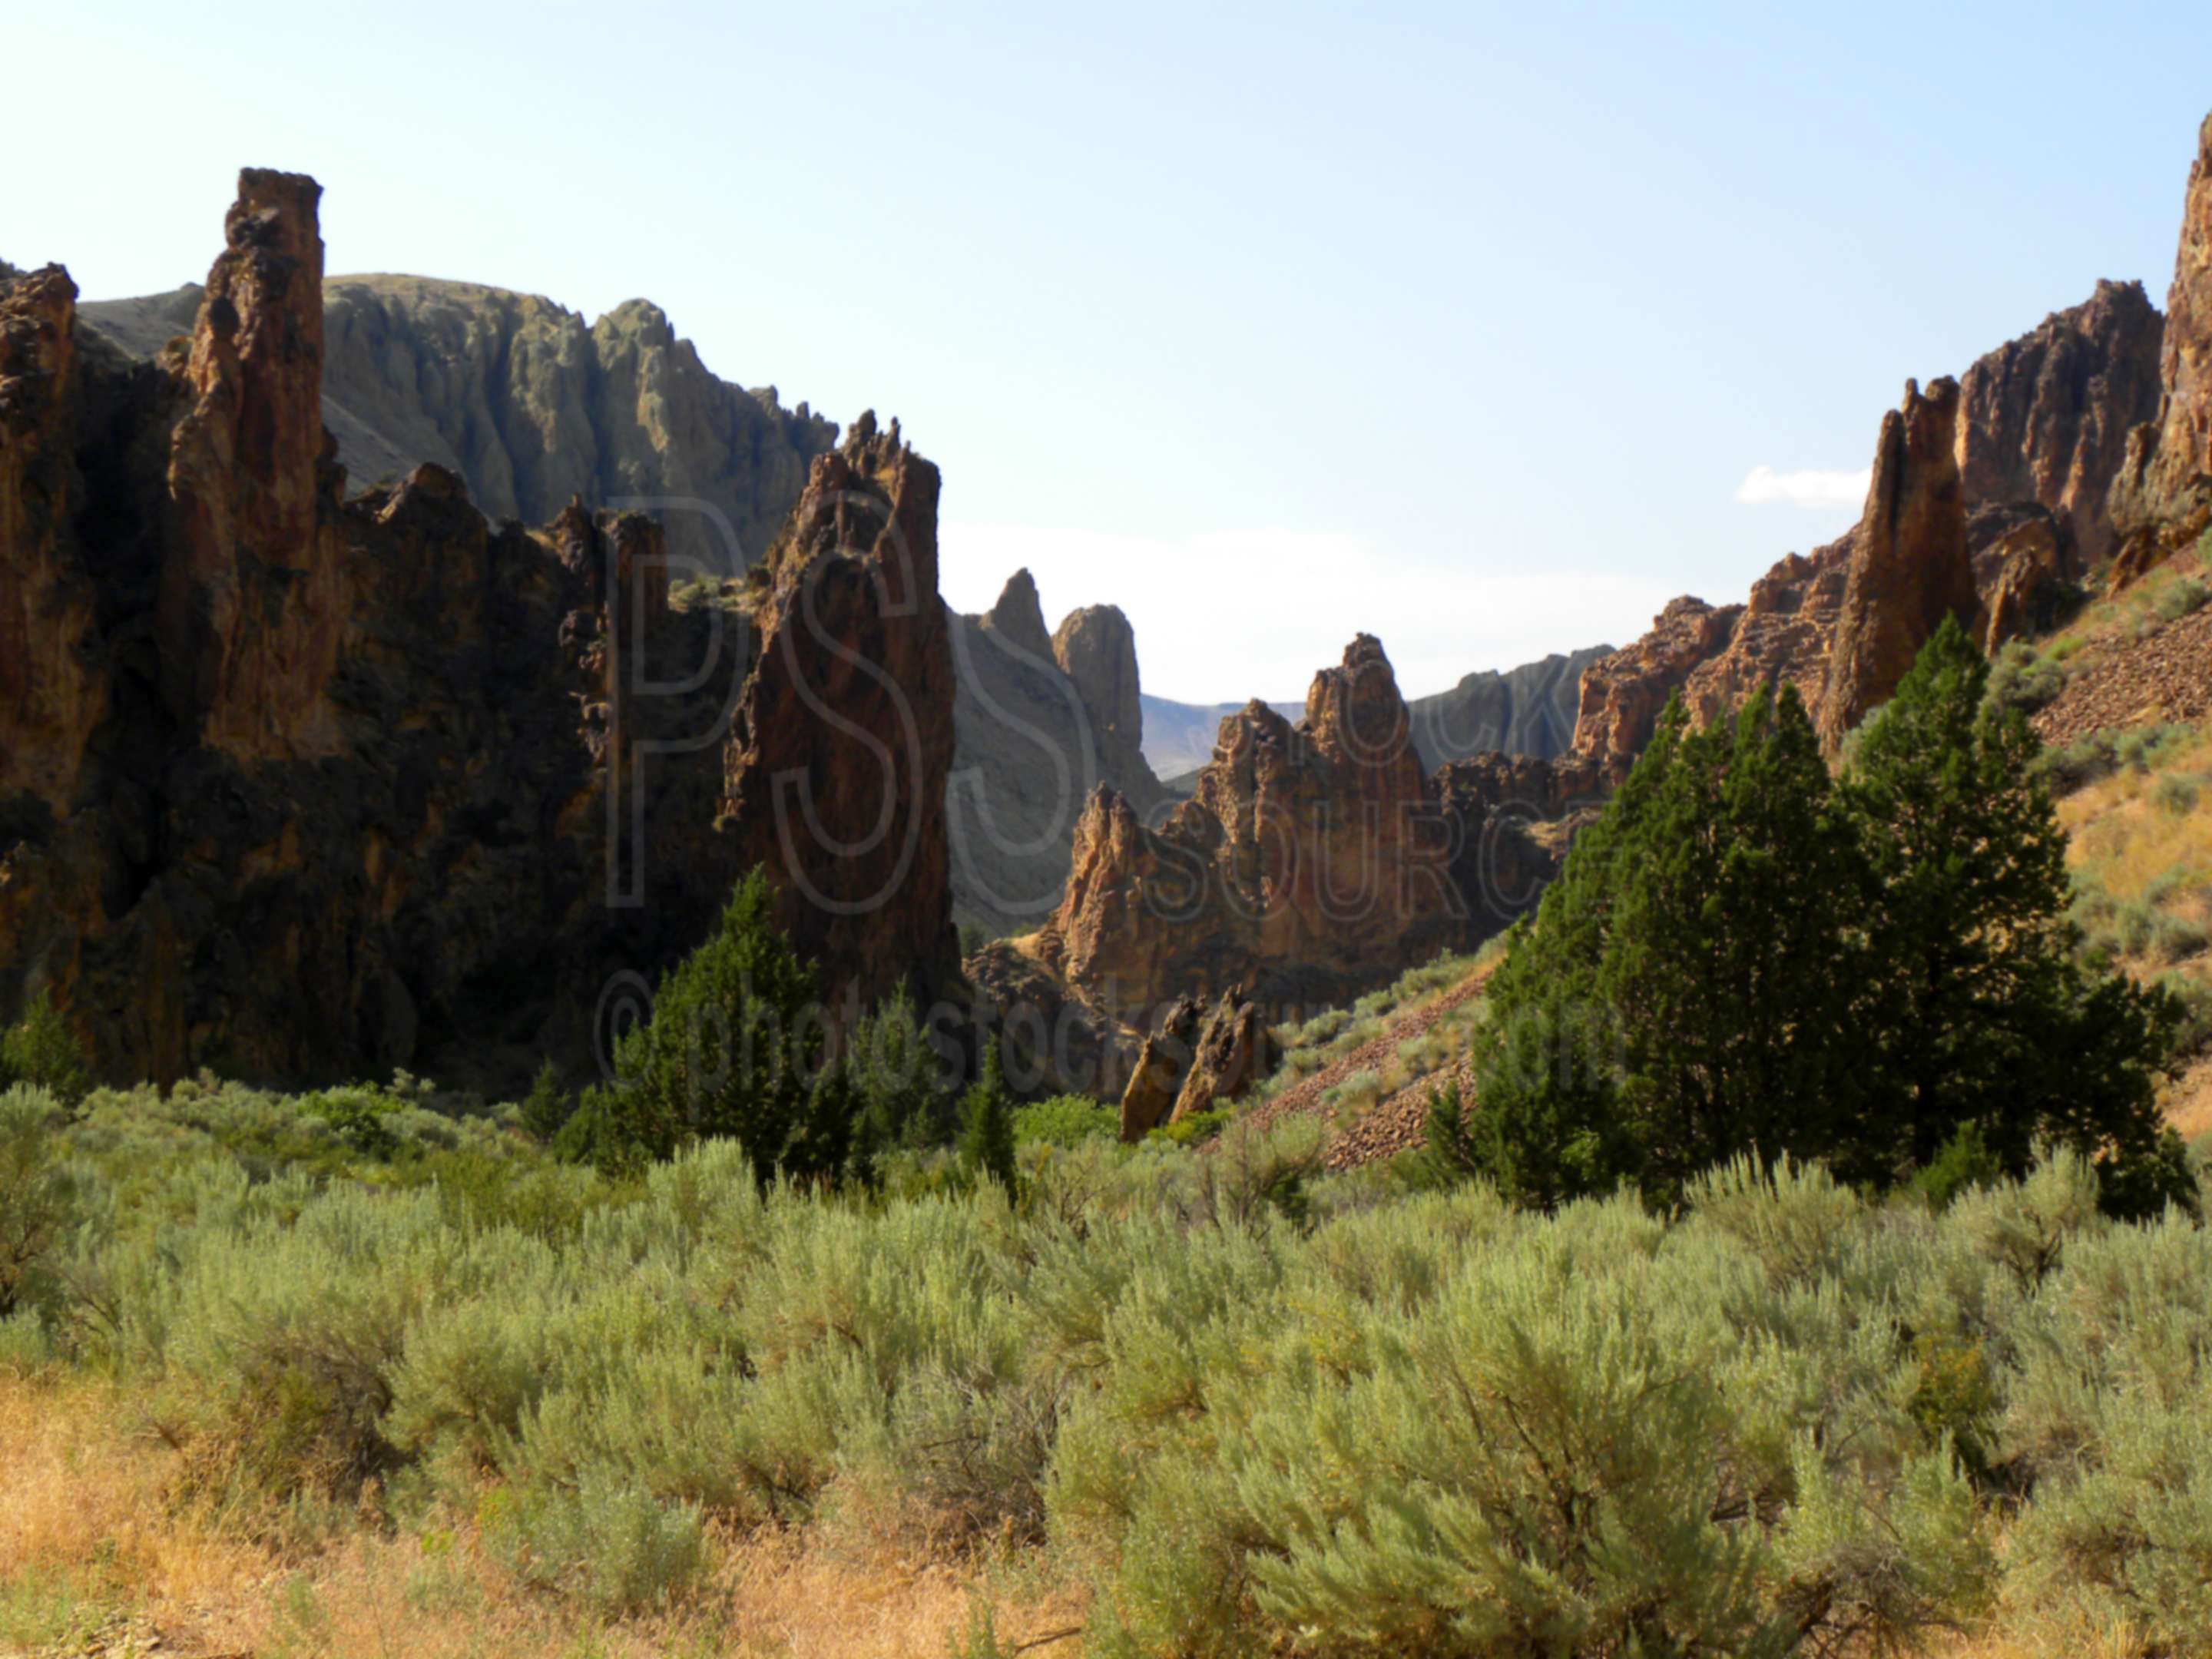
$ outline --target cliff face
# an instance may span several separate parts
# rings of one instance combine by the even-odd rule
[[[337,459],[359,481],[395,478],[427,460],[460,476],[476,502],[495,520],[545,521],[577,497],[591,504],[636,504],[662,519],[672,556],[716,573],[732,573],[757,559],[798,499],[812,459],[835,445],[837,428],[805,408],[785,411],[773,388],[752,392],[714,377],[656,307],[633,300],[592,323],[546,299],[479,285],[401,276],[335,276],[324,284],[323,420],[338,442]],[[86,306],[84,319],[127,351],[149,358],[196,319],[205,294],[190,286],[173,294]]]
[[[2116,583],[2130,581],[2178,550],[2193,544],[2212,525],[2212,115],[2199,132],[2197,152],[2189,177],[2160,362],[2160,404],[2157,415],[2130,435],[2127,453],[2111,506],[2124,541],[2113,573]]]
[[[1076,832],[1073,870],[1060,908],[1024,949],[1042,967],[1143,1030],[1153,1027],[1153,1014],[1187,994],[1211,1000],[1226,994],[1279,1006],[1340,1000],[1444,948],[1465,948],[1507,924],[1532,891],[1520,828],[1569,787],[1547,762],[1498,757],[1447,769],[1443,780],[1426,775],[1410,739],[1410,718],[1380,642],[1362,635],[1315,682],[1299,725],[1259,702],[1223,721],[1212,760],[1200,775],[1194,796],[1149,830],[1127,799],[1105,789],[1094,795]]]
[[[1903,406],[1884,417],[1866,512],[1850,532],[1806,555],[1789,555],[1754,584],[1746,605],[1716,607],[1690,597],[1672,601],[1645,636],[1584,672],[1573,749],[1618,778],[1644,748],[1668,699],[1680,691],[1693,719],[1705,723],[1735,709],[1755,688],[1795,684],[1832,745],[1892,690],[1944,612],[1955,610],[1990,647],[2043,619],[2058,592],[2117,545],[2121,533],[2106,503],[2130,449],[2115,438],[2156,403],[2148,370],[2157,353],[2161,323],[2138,286],[2103,283],[2089,300],[1978,361],[1960,381],[1909,386]]]
[[[136,362],[77,326],[69,279],[50,270],[0,289],[0,1017],[46,984],[109,1077],[170,1080],[201,1067],[289,1085],[416,1067],[452,1081],[512,1087],[549,1051],[583,1066],[605,1010],[696,943],[758,845],[750,765],[769,704],[817,681],[781,677],[748,692],[751,747],[725,760],[750,641],[724,611],[671,610],[660,529],[646,517],[569,511],[542,532],[489,526],[454,473],[430,464],[349,501],[321,422],[321,251],[312,179],[248,171],[186,349]],[[811,672],[843,645],[854,657],[909,672],[902,695],[920,707],[919,798],[940,797],[951,701],[934,584],[934,471],[896,444],[873,439],[817,468],[818,489],[883,505],[915,557],[903,586],[876,592],[875,565],[815,547],[814,532],[844,526],[817,502],[763,603],[764,643]],[[925,832],[914,878],[882,925],[890,959],[943,972],[951,951],[939,834],[933,882]],[[836,662],[823,705],[789,715],[824,750],[848,700],[863,726],[894,698],[858,668]],[[799,595],[819,598],[823,641],[787,647]],[[803,928],[846,968],[842,917]],[[860,799],[861,779],[845,775],[817,793]],[[724,826],[726,781],[739,799]]]
[[[1613,653],[1611,646],[1596,646],[1566,654],[1556,653],[1505,672],[1486,671],[1468,674],[1450,690],[1413,700],[1409,705],[1413,742],[1425,768],[1432,771],[1448,763],[1491,752],[1549,758],[1571,748],[1578,711],[1580,680],[1589,667]]]
[[[1956,461],[1966,499],[1980,503],[2037,502],[2050,509],[2057,525],[2065,572],[2077,574],[2112,556],[2118,540],[2106,501],[2125,455],[2129,431],[2157,411],[2163,320],[2139,283],[2100,282],[2088,302],[2049,318],[2037,329],[1979,359],[1960,380]]]

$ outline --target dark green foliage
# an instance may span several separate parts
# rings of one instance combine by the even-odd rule
[[[585,1103],[594,1119],[568,1142],[599,1148],[595,1163],[619,1146],[648,1158],[664,1158],[696,1139],[726,1138],[738,1143],[763,1179],[778,1172],[820,1176],[842,1169],[849,1146],[851,1091],[842,1080],[825,1076],[826,1030],[813,973],[773,923],[774,894],[764,874],[756,870],[734,891],[715,934],[661,982],[651,1020],[625,1033],[617,1048],[615,1084]]]
[[[1431,1172],[1448,1184],[1475,1177],[1483,1169],[1480,1153],[1468,1127],[1461,1091],[1456,1079],[1449,1079],[1431,1093],[1425,1124],[1425,1154]]]
[[[1476,1042],[1479,1119],[1468,1130],[1483,1166],[1512,1198],[1547,1205],[1635,1178],[1659,1194],[1674,1194],[1697,1170],[1743,1150],[1826,1156],[1857,1109],[1850,1003],[1856,948],[1850,925],[1865,881],[1857,847],[1835,800],[1813,729],[1793,690],[1777,701],[1756,696],[1734,720],[1695,732],[1677,704],[1607,815],[1585,835],[1491,988],[1491,1019]]]
[[[1955,620],[1946,619],[1886,708],[1864,730],[1845,788],[1875,879],[1869,919],[1870,975],[1861,1006],[1862,1064],[1880,1081],[1858,1135],[1862,1175],[1929,1165],[1966,1125],[1978,1126],[1986,1150],[2014,1175],[2027,1169],[2039,1138],[2051,1136],[2111,1164],[2107,1198],[2172,1185],[2165,1177],[2120,1176],[2128,1164],[2157,1158],[2160,1131],[2154,1091],[2179,1016],[2164,994],[2083,969],[2076,962],[2063,832],[2034,767],[2038,742],[2018,714],[1984,706],[1988,667]]]
[[[865,1167],[891,1150],[920,1151],[943,1145],[951,1136],[952,1097],[942,1084],[943,1062],[930,1045],[905,988],[859,1023],[846,1044],[845,1064],[857,1101],[854,1144],[855,1162]]]
[[[1016,1189],[1017,1176],[1012,1104],[1005,1084],[999,1042],[994,1036],[987,1041],[981,1077],[962,1099],[957,1154],[973,1178],[994,1180],[1011,1194]]]
[[[48,992],[42,988],[31,995],[16,1025],[0,1034],[0,1089],[20,1084],[46,1089],[64,1108],[74,1109],[90,1091],[91,1083],[84,1051],[52,1003]]]
[[[2003,1176],[2002,1165],[1989,1147],[1979,1125],[1971,1122],[1961,1126],[1942,1149],[1914,1178],[1914,1184],[1935,1211],[1943,1211],[1963,1192],[1991,1184]]]
[[[519,1107],[518,1115],[523,1127],[542,1142],[551,1144],[575,1113],[576,1102],[562,1085],[558,1067],[550,1059],[539,1068],[529,1092]]]
[[[1478,1109],[1461,1143],[1474,1164],[1514,1200],[1549,1206],[1633,1179],[1661,1202],[1675,1202],[1691,1176],[1740,1153],[1824,1160],[1849,1179],[1884,1183],[1931,1164],[1972,1125],[1979,1152],[2016,1176],[2048,1139],[2100,1159],[2107,1204],[2134,1214],[2195,1191],[2161,1138],[2153,1092],[2181,1018],[2171,997],[2080,966],[2068,909],[2063,836],[2036,768],[2037,744],[2018,714],[1988,698],[1988,667],[1955,622],[1946,622],[1889,702],[1856,736],[1850,771],[1833,784],[1794,692],[1752,699],[1734,720],[1694,732],[1677,704],[1604,817],[1585,834],[1494,980],[1475,1051]]]
[[[57,1132],[63,1115],[57,1101],[46,1091],[21,1086],[0,1090],[0,1321],[36,1299],[47,1258],[74,1217],[76,1182],[61,1164]]]

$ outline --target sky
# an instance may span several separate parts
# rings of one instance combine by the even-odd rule
[[[322,181],[328,269],[459,277],[543,293],[592,316],[635,295],[653,299],[718,374],[844,420],[872,406],[943,468],[942,584],[956,606],[981,611],[1018,565],[1035,572],[1050,623],[1080,604],[1119,603],[1136,627],[1146,690],[1192,702],[1297,698],[1356,630],[1381,637],[1410,696],[1557,651],[1632,639],[1674,593],[1734,599],[1776,558],[1832,538],[1856,518],[1879,422],[1907,379],[1952,373],[2112,277],[2143,280],[2163,306],[2196,127],[2212,104],[2212,16],[2199,0],[2061,7],[2014,1],[1808,6],[878,7],[386,3],[368,11],[237,0],[217,11],[87,0],[0,15],[12,131],[37,136],[0,199],[0,258],[66,263],[88,299],[157,291],[204,276],[240,164],[309,171]]]

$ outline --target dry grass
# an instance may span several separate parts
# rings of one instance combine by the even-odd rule
[[[893,1659],[944,1655],[982,1598],[991,1605],[1002,1640],[1023,1644],[1082,1625],[1080,1595],[1048,1580],[1039,1559],[989,1561],[905,1556],[796,1534],[716,1538],[710,1584],[684,1613],[609,1625],[516,1583],[481,1552],[468,1524],[397,1535],[364,1526],[329,1547],[290,1556],[252,1540],[243,1524],[172,1504],[177,1455],[141,1429],[139,1413],[111,1386],[75,1380],[52,1383],[0,1376],[0,1654],[254,1656],[256,1659],[640,1659],[663,1653],[743,1659]],[[1072,1636],[1028,1649],[1043,1659],[1073,1659],[1081,1644]]]

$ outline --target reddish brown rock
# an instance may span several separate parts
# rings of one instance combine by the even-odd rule
[[[2115,587],[2129,583],[2178,550],[2194,545],[2212,525],[2212,115],[2199,131],[2197,152],[2189,177],[2175,273],[2169,294],[2160,369],[2161,404],[2156,420],[2131,434],[2119,480],[2114,488],[2110,510],[2124,539],[2112,574]]]
[[[1459,762],[1426,777],[1407,738],[1407,711],[1380,643],[1363,635],[1315,683],[1300,725],[1257,702],[1223,721],[1213,760],[1200,773],[1194,795],[1152,830],[1124,797],[1103,788],[1091,798],[1077,832],[1073,872],[1060,910],[1020,951],[1092,1001],[1139,1014],[1189,994],[1211,1002],[1227,994],[1282,1013],[1345,999],[1444,950],[1471,948],[1524,909],[1557,857],[1538,848],[1530,825],[1603,796],[1604,769],[1585,757],[1561,763],[1491,755]]]
[[[1178,1122],[1240,1098],[1251,1085],[1273,1067],[1267,1019],[1260,1006],[1226,993],[1208,1015],[1199,1033],[1191,1062],[1175,1098],[1170,1122]]]
[[[757,617],[758,643],[726,756],[726,824],[742,862],[766,867],[783,894],[778,917],[801,952],[814,960],[832,1000],[870,1006],[903,982],[927,1005],[957,996],[961,977],[951,915],[945,788],[953,755],[954,675],[946,614],[938,594],[938,470],[865,413],[837,451],[818,459],[791,523],[768,555],[770,593]]]
[[[1917,383],[1908,380],[1902,407],[1885,417],[1856,550],[1829,653],[1828,672],[1817,721],[1825,743],[1833,752],[1853,726],[1890,695],[1945,617],[1955,616],[1971,628],[1980,606],[1966,543],[1966,512],[1958,464],[1959,384],[1947,378],[1933,382],[1923,397]]]
[[[1186,992],[1210,998],[1249,985],[1255,973],[1347,984],[1405,961],[1411,939],[1445,920],[1455,897],[1444,892],[1446,848],[1408,732],[1406,708],[1379,642],[1363,635],[1348,647],[1340,665],[1317,675],[1298,727],[1259,702],[1223,722],[1214,760],[1202,771],[1194,793],[1152,832],[1123,797],[1105,790],[1094,796],[1077,831],[1073,866],[1062,906],[1038,936],[1036,954],[1056,971],[1095,991],[1109,985],[1121,1006],[1146,1007]]]
[[[1156,1029],[1145,1037],[1121,1098],[1119,1131],[1121,1140],[1132,1145],[1166,1121],[1176,1109],[1180,1091],[1191,1066],[1196,1048],[1202,1010],[1197,999],[1184,996],[1167,1009]]]
[[[76,286],[58,266],[0,284],[0,790],[21,789],[66,805],[72,798],[88,738],[106,713],[106,685],[95,668],[93,580],[69,533],[70,520],[84,506],[84,488],[74,457],[79,371],[73,325]]]
[[[1695,671],[1725,648],[1744,612],[1741,605],[1716,608],[1698,599],[1685,596],[1670,602],[1641,640],[1588,667],[1583,677],[1575,746],[1577,752],[1622,776],[1649,740],[1668,702]]]
[[[1754,584],[1747,605],[1717,609],[1692,598],[1674,601],[1644,638],[1586,670],[1574,749],[1620,776],[1642,750],[1668,698],[1679,690],[1692,719],[1706,723],[1735,709],[1755,690],[1794,684],[1818,719],[1836,672],[1848,684],[1835,720],[1857,719],[1846,707],[1876,685],[1927,636],[1922,586],[1941,586],[1950,606],[1966,604],[1955,555],[1961,536],[1972,580],[1972,606],[1963,613],[1985,642],[1996,643],[2049,618],[2079,572],[2112,545],[2116,532],[2103,504],[2128,447],[2118,436],[2156,398],[2150,383],[2160,322],[2137,286],[2105,283],[2089,300],[1976,362],[1960,383],[1951,465],[1931,450],[1905,468],[1906,414],[1886,421],[1870,514],[1846,535],[1806,555],[1789,555]],[[1831,660],[1854,581],[1863,601],[1850,649],[1874,654],[1856,669],[1837,670]],[[1922,443],[1946,421],[1927,399],[1914,400]],[[1937,564],[1922,568],[1920,556],[1934,550]]]

